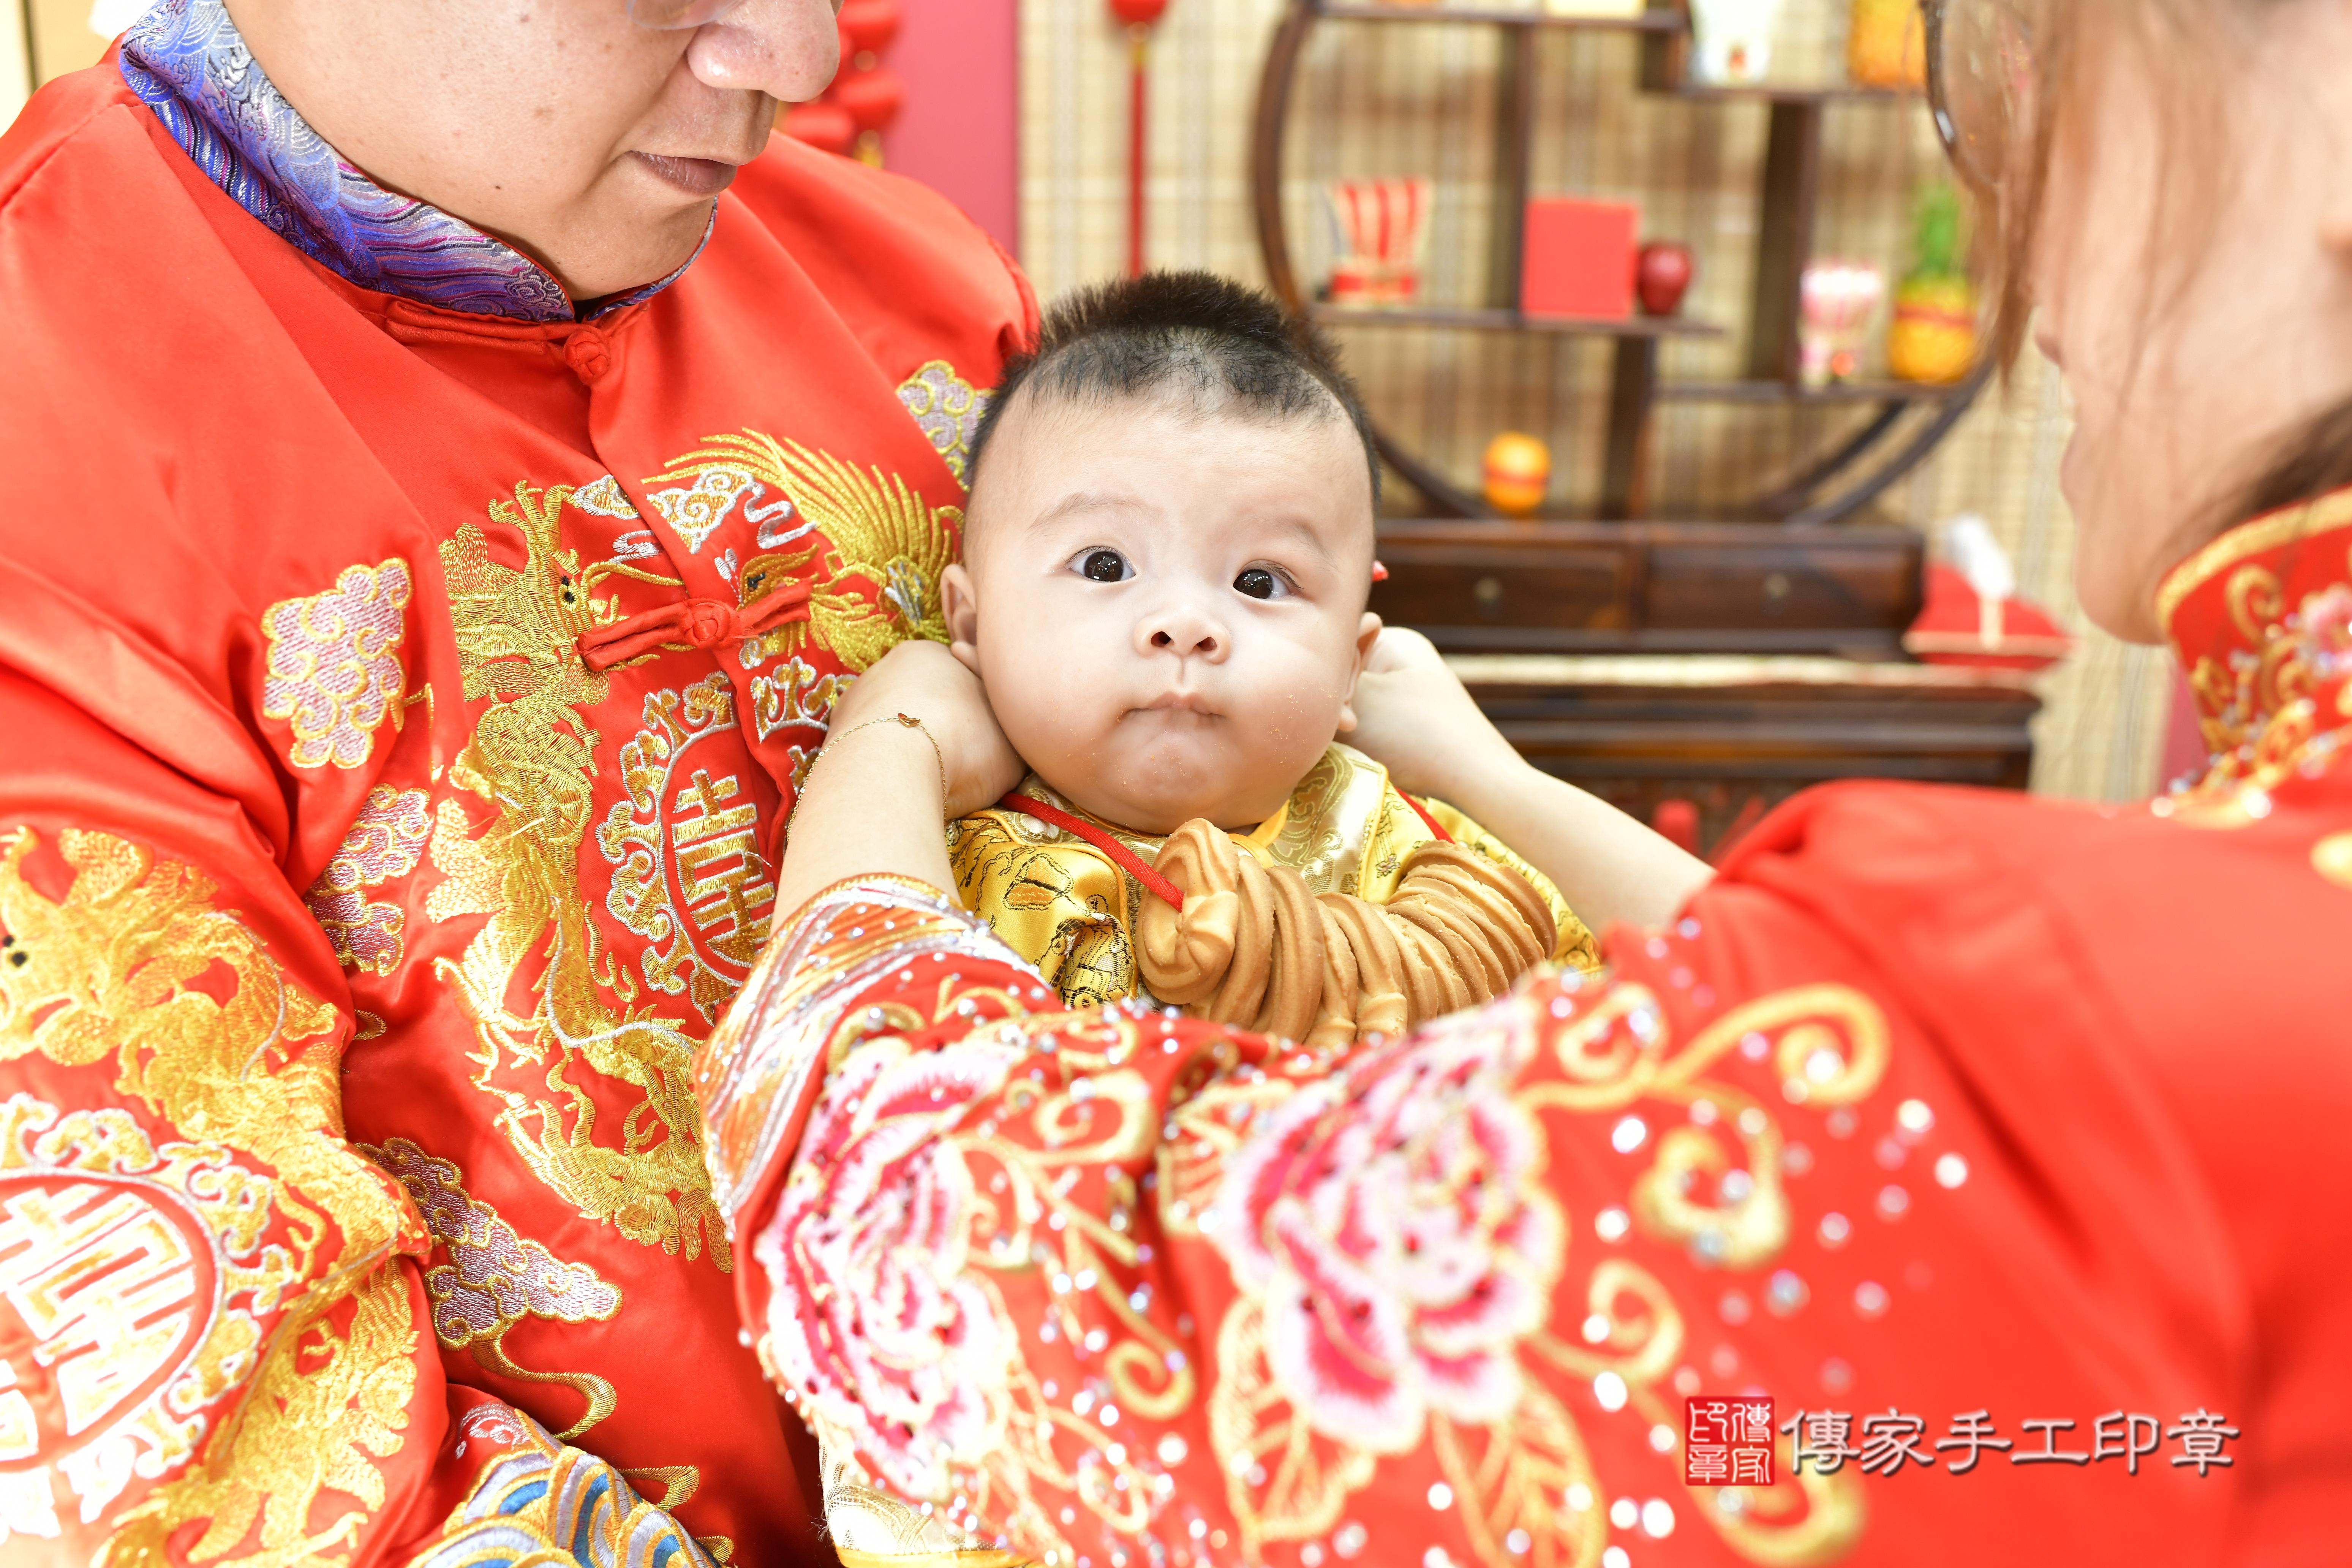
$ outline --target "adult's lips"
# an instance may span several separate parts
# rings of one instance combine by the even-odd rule
[[[727,189],[738,174],[737,164],[715,159],[666,155],[639,151],[632,154],[658,178],[684,193],[700,198],[714,197]]]

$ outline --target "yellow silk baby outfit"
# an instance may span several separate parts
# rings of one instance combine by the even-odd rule
[[[1094,845],[1026,813],[1001,805],[948,824],[948,847],[961,902],[1044,976],[1069,1007],[1099,1005],[1143,994],[1135,949],[1135,916],[1152,893]],[[1413,852],[1437,837],[1375,761],[1335,742],[1272,818],[1231,840],[1261,862],[1296,869],[1314,894],[1344,893],[1382,905],[1392,895]],[[1433,798],[1422,805],[1455,843],[1514,871],[1543,897],[1557,924],[1553,959],[1588,969],[1598,967],[1593,936],[1548,879],[1465,815]],[[1150,865],[1165,841],[1089,818]],[[1017,792],[1078,816],[1087,816],[1032,773]]]

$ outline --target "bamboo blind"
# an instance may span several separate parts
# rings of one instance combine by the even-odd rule
[[[29,17],[21,0],[0,0],[0,127],[11,123],[35,87]]]
[[[2029,357],[2007,396],[1991,395],[1882,506],[1922,528],[1966,510],[1983,513],[2017,563],[2021,594],[2051,608],[2084,639],[2075,655],[2045,680],[2033,785],[2045,794],[2126,801],[2152,792],[2173,676],[2168,655],[2119,644],[2083,624],[2071,590],[2073,525],[2055,484],[2068,425],[2059,380]],[[1699,258],[1685,313],[1733,328],[1720,340],[1669,340],[1661,357],[1665,382],[1736,376],[1752,263],[1767,111],[1758,102],[1682,102],[1637,91],[1634,39],[1610,32],[1546,30],[1532,188],[1638,203],[1645,238],[1681,238]],[[1421,175],[1433,183],[1433,210],[1423,292],[1431,302],[1478,304],[1486,274],[1498,30],[1469,24],[1324,24],[1311,41],[1296,100],[1284,196],[1303,279],[1322,278],[1332,250],[1322,182],[1341,177]],[[1347,332],[1343,344],[1382,422],[1457,479],[1473,479],[1485,442],[1503,428],[1532,429],[1553,446],[1558,500],[1591,500],[1601,472],[1609,353],[1603,340],[1384,329]],[[1022,25],[1022,258],[1044,298],[1124,266],[1127,47],[1102,0],[1024,0]],[[1152,264],[1210,268],[1262,282],[1250,205],[1248,153],[1259,66],[1282,0],[1174,0],[1151,45],[1148,208]],[[1828,110],[1815,251],[1876,261],[1894,281],[1906,265],[1916,191],[1942,163],[1923,104],[1833,106]],[[1763,489],[1859,417],[1855,409],[1661,404],[1652,476],[1659,515],[1705,517]],[[1845,0],[1788,0],[1774,47],[1773,77],[1813,84],[1842,80]]]

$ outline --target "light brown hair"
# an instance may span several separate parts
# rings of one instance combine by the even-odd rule
[[[1981,226],[1998,299],[1992,344],[2005,371],[2014,367],[2033,309],[2028,291],[2031,256],[2042,235],[2052,168],[2058,158],[2081,159],[2088,155],[2099,79],[2095,67],[2105,51],[2127,48],[2150,76],[2159,107],[2158,152],[2167,172],[2140,240],[2147,258],[2140,310],[2149,316],[2177,305],[2198,272],[2218,225],[2235,147],[2228,117],[2227,65],[2243,64],[2252,31],[2291,0],[1971,0],[2007,4],[2025,19],[2032,35],[2037,91],[2022,122],[2009,126],[1999,201]],[[2200,541],[2247,519],[2352,485],[2352,395],[2286,434],[2193,531]]]

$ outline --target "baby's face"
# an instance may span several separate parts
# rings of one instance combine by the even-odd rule
[[[1335,404],[1328,416],[1267,423],[1146,397],[1099,406],[1030,402],[1025,390],[993,435],[971,502],[964,563],[947,574],[946,604],[955,654],[978,673],[1011,743],[1045,782],[1085,810],[1133,830],[1160,835],[1196,816],[1237,828],[1271,816],[1352,714],[1348,704],[1381,623],[1364,611],[1373,553],[1372,500],[1361,443]]]

